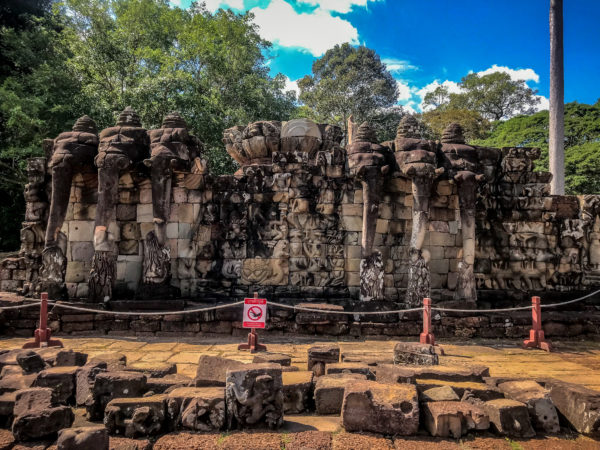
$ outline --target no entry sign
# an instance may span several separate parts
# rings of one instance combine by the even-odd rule
[[[243,317],[243,328],[265,328],[265,321],[267,309],[267,303],[266,299],[252,298],[245,298]]]

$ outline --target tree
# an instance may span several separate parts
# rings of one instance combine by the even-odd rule
[[[435,109],[449,105],[450,100],[450,96],[447,86],[440,85],[433,91],[429,92],[425,95],[423,99],[423,103],[424,109]]]
[[[356,122],[367,120],[378,113],[382,108],[391,108],[396,102],[398,94],[396,82],[375,51],[362,46],[353,47],[346,42],[329,50],[320,58],[315,61],[312,66],[312,75],[307,75],[298,81],[298,86],[300,91],[299,100],[314,111],[314,116],[318,121],[331,123],[339,125],[347,132],[347,119],[352,114]]]
[[[564,124],[564,71],[563,48],[563,0],[550,0],[550,50],[551,54],[550,73],[550,121],[549,146],[550,172],[554,175],[551,184],[551,193],[557,195],[564,195],[565,189],[564,183],[565,171]]]
[[[425,125],[429,128],[432,138],[437,139],[441,139],[444,130],[450,123],[459,123],[463,128],[465,138],[469,141],[476,139],[481,139],[486,138],[491,126],[489,121],[484,118],[476,111],[461,109],[451,109],[442,107],[429,111],[423,112],[422,119]]]

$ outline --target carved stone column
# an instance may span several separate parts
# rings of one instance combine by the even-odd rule
[[[95,122],[86,115],[77,120],[71,131],[62,133],[54,140],[53,151],[48,168],[52,175],[52,189],[48,222],[45,235],[45,243],[42,255],[42,264],[39,281],[36,290],[49,292],[50,298],[60,298],[66,296],[66,289],[64,281],[66,269],[66,251],[67,237],[60,231],[63,225],[68,207],[73,175],[87,168],[93,167],[93,162],[98,146],[98,138]]]
[[[95,159],[95,163],[98,168],[98,199],[94,235],[94,254],[89,279],[89,297],[92,302],[104,302],[112,299],[112,291],[116,276],[116,262],[118,254],[112,228],[116,226],[116,204],[118,197],[118,186],[120,174],[134,164],[144,159],[148,153],[148,138],[145,129],[141,127],[140,118],[131,107],[127,107],[120,115],[115,127],[107,128],[100,133],[100,142],[99,153]]]
[[[384,270],[382,257],[381,253],[373,248],[379,209],[379,204],[382,193],[384,177],[389,172],[391,159],[387,148],[376,143],[376,137],[374,132],[365,121],[357,130],[352,142],[347,148],[349,169],[352,175],[361,182],[363,190],[363,215],[360,274],[360,297],[362,301],[378,300],[383,299],[383,288]]]
[[[402,176],[409,178],[412,182],[413,207],[412,216],[412,229],[409,253],[409,266],[408,283],[405,301],[409,307],[421,306],[424,297],[430,297],[430,273],[428,263],[429,256],[423,249],[424,241],[428,231],[429,215],[429,204],[433,179],[443,172],[443,169],[438,169],[436,155],[437,143],[421,139],[418,123],[413,116],[406,115],[399,124],[395,141],[395,156]]]

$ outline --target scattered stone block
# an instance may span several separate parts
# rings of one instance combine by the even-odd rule
[[[135,362],[129,364],[122,369],[128,371],[140,372],[147,376],[147,378],[161,378],[167,375],[175,374],[177,372],[177,368],[176,364],[172,363],[164,362]]]
[[[113,399],[118,398],[131,398],[140,397],[146,391],[146,379],[145,375],[135,372],[120,372],[102,372],[97,374],[92,390],[92,395],[86,400],[86,407],[90,420],[100,420],[104,415],[104,411],[109,402]]]
[[[383,364],[393,364],[393,357],[388,354],[390,353],[363,352],[365,351],[347,351],[341,353],[341,362],[354,363],[361,363],[365,364],[369,366],[379,366]]]
[[[244,367],[245,363],[217,356],[202,355],[199,359],[194,385],[197,387],[210,387],[210,386],[225,387],[226,381],[227,371]]]
[[[416,434],[419,426],[419,407],[416,386],[409,384],[389,384],[372,381],[354,381],[349,383],[345,390],[341,414],[343,427],[348,431],[363,432],[371,432],[395,435],[409,435]]]
[[[489,367],[478,365],[467,366],[447,365],[433,365],[431,366],[425,366],[411,367],[416,377],[427,379],[434,379],[446,381],[471,382],[483,382],[485,377],[489,377]]]
[[[76,406],[85,406],[88,397],[91,401],[92,390],[97,374],[107,370],[107,362],[91,362],[91,361],[84,366],[78,369],[76,373]]]
[[[421,405],[421,411],[422,423],[432,436],[437,437],[451,437],[455,439],[459,438],[471,430],[487,430],[490,425],[489,418],[482,408],[468,403],[456,401],[436,401],[434,402],[426,402]]]
[[[26,389],[32,387],[37,377],[37,372],[32,374],[25,375],[17,374],[13,374],[3,377],[0,381],[0,394],[3,394],[7,392],[13,392],[19,390]]]
[[[311,371],[298,371],[294,372],[288,372],[282,373],[284,405],[284,413],[293,414],[298,414],[309,410],[313,399],[313,379],[314,373]]]
[[[24,373],[23,369],[20,366],[16,365],[6,365],[1,369],[0,374],[0,379],[6,376],[17,374],[15,375],[23,375]]]
[[[564,382],[556,380],[546,383],[545,387],[550,390],[550,396],[556,408],[560,413],[578,432],[588,434],[597,433],[600,429],[600,392],[578,385]]]
[[[371,367],[361,363],[334,363],[326,365],[326,374],[351,373],[361,374],[365,376],[369,380],[375,380],[375,374],[372,372]]]
[[[109,450],[109,434],[107,429],[103,426],[89,426],[87,427],[81,427],[64,429],[59,431],[57,443],[57,450]]]
[[[443,401],[448,402],[455,401],[459,401],[460,399],[454,390],[449,386],[442,386],[429,389],[422,392],[419,397],[421,402],[441,402]]]
[[[157,378],[147,378],[147,386],[148,392],[152,392],[154,394],[158,394],[167,393],[177,388],[190,386],[193,381],[190,377],[180,374],[175,373],[175,374],[166,375],[165,377]]]
[[[524,380],[520,381],[511,381],[499,384],[498,388],[504,393],[506,397],[523,403],[527,405],[532,423],[535,429],[547,433],[558,433],[560,429],[558,414],[554,405],[550,397],[549,391],[533,380]]]
[[[420,393],[436,387],[448,386],[452,388],[461,399],[466,395],[485,401],[504,398],[503,393],[498,389],[485,383],[469,382],[460,382],[417,378],[417,386]]]
[[[344,396],[345,388],[348,384],[354,381],[366,380],[366,376],[359,374],[335,374],[333,375],[325,375],[317,378],[315,386],[314,396],[316,411],[318,415],[333,414],[340,414]]]
[[[14,407],[16,399],[16,392],[11,392],[0,395],[0,428],[4,427],[7,428],[12,424]]]
[[[535,436],[535,432],[532,428],[527,407],[524,403],[508,399],[497,399],[488,401],[480,404],[489,417],[491,423],[495,431],[503,435],[520,438],[530,438]]]
[[[80,352],[76,352],[72,350],[62,350],[57,353],[56,358],[55,366],[83,366],[87,363],[88,355],[85,353]]]
[[[13,422],[12,429],[16,441],[28,441],[37,440],[54,437],[59,430],[70,427],[74,419],[74,415],[70,407],[66,406],[60,406],[51,408],[43,408],[31,410],[22,415],[16,416]]]
[[[312,370],[315,374],[318,377],[325,374],[325,367],[327,364],[338,363],[340,359],[340,348],[336,345],[327,345],[323,346],[316,346],[308,349],[308,370]]]
[[[381,364],[376,367],[376,379],[378,382],[389,383],[404,383],[415,384],[416,379],[413,369],[392,364]]]
[[[118,398],[112,399],[106,406],[104,417],[104,423],[110,434],[119,434],[129,438],[154,436],[165,430],[166,410],[166,396],[163,394],[148,397]]]
[[[23,351],[17,354],[16,359],[17,362],[24,372],[28,374],[40,372],[40,371],[45,369],[46,363],[42,357],[38,354],[32,350],[27,351]]]
[[[34,386],[39,387],[50,387],[55,393],[57,401],[62,404],[75,404],[76,384],[76,374],[79,368],[78,366],[66,366],[62,367],[54,367],[40,371],[34,383]]]
[[[225,403],[225,392],[223,388],[219,387],[181,387],[173,390],[167,396],[167,410],[168,416],[176,429],[188,429],[194,431],[213,431],[223,429],[226,420]]]
[[[267,425],[270,428],[279,428],[283,423],[283,401],[282,374],[280,366],[275,364],[248,364],[244,368],[228,370],[226,381],[226,401],[228,417],[228,428],[247,428]]]
[[[38,388],[33,388],[21,390],[14,393],[15,397],[13,412],[14,416],[18,416],[23,415],[33,410],[48,408],[59,406],[57,400],[55,391],[50,388],[42,387],[36,387]]]
[[[397,364],[422,365],[435,365],[439,364],[439,358],[435,350],[434,346],[427,344],[403,342],[398,342],[394,348],[394,363]]]
[[[114,352],[102,354],[96,356],[89,359],[87,364],[91,365],[99,363],[106,363],[106,370],[111,371],[121,371],[126,366],[127,362],[126,355],[120,353]]]
[[[10,450],[15,448],[14,443],[15,445],[14,437],[11,431],[2,429],[0,427],[0,450]]]
[[[261,353],[256,355],[255,355],[252,362],[255,363],[276,363],[281,365],[287,367],[291,365],[291,356],[283,354],[267,353]]]

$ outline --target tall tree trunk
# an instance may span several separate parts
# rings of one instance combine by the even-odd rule
[[[549,122],[549,153],[550,171],[553,176],[551,183],[551,195],[564,195],[565,190],[564,171],[564,67],[563,34],[563,0],[550,0],[550,51],[551,55],[550,68],[550,99]]]

